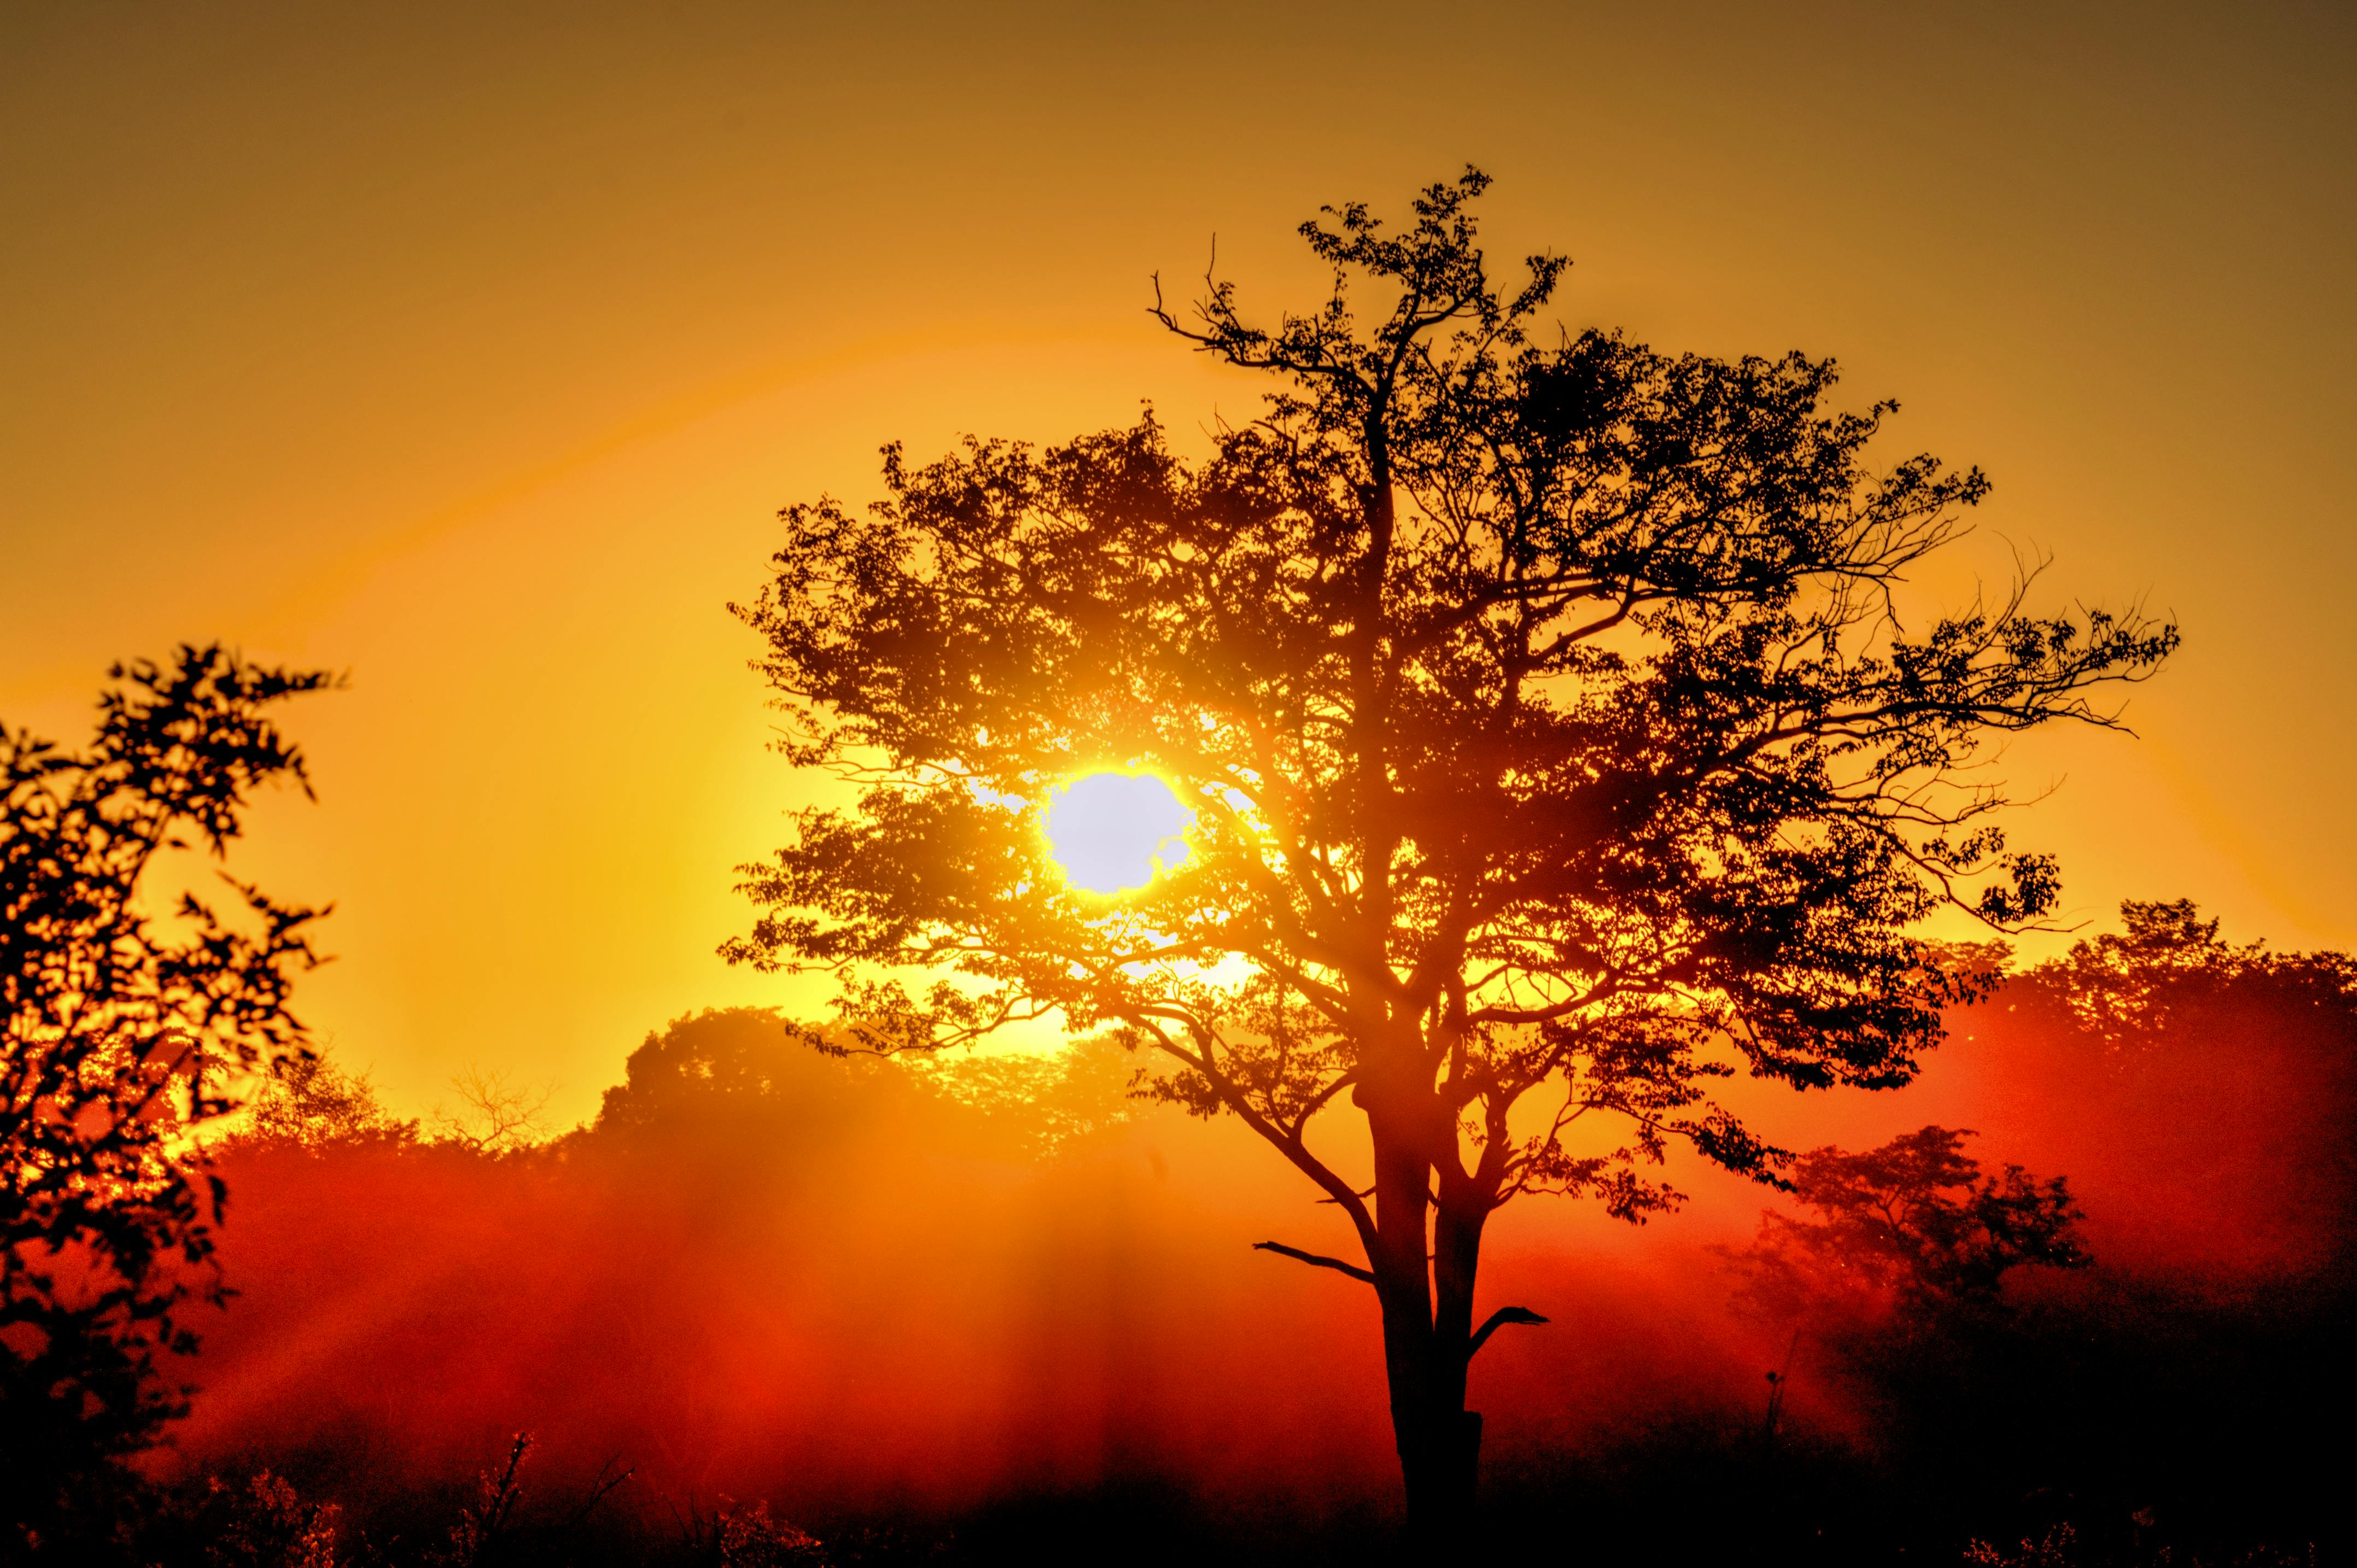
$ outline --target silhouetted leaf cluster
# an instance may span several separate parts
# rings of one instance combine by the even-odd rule
[[[320,911],[282,903],[224,875],[240,908],[234,919],[188,892],[168,918],[150,915],[140,898],[160,855],[193,846],[224,855],[255,787],[288,780],[308,790],[302,757],[270,717],[277,703],[329,685],[326,674],[261,669],[220,648],[182,647],[171,667],[138,662],[113,670],[91,746],[78,752],[0,726],[0,1501],[19,1548],[70,1528],[104,1530],[115,1463],[149,1444],[183,1401],[162,1379],[157,1358],[195,1348],[182,1304],[222,1297],[211,1253],[224,1191],[188,1132],[227,1112],[226,1076],[298,1055],[304,1034],[287,1004],[294,976],[317,963],[308,929]]]

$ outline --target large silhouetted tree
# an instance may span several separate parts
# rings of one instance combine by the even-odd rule
[[[304,762],[267,712],[285,698],[327,685],[325,675],[260,669],[219,648],[182,648],[169,669],[142,662],[114,670],[91,746],[71,751],[0,725],[0,1503],[11,1530],[0,1555],[48,1545],[60,1562],[92,1549],[61,1544],[59,1530],[104,1530],[113,1510],[105,1482],[184,1405],[158,1359],[196,1347],[183,1305],[224,1295],[211,1250],[224,1190],[190,1131],[229,1111],[227,1075],[284,1060],[301,1051],[302,1030],[287,1008],[293,975],[317,961],[307,939],[316,910],[277,903],[251,885],[231,883],[242,914],[226,919],[191,893],[159,901],[152,875],[165,852],[198,844],[219,855],[237,835],[251,790],[268,780],[305,781]]]
[[[885,448],[887,499],[859,514],[828,499],[788,508],[771,581],[742,616],[767,642],[759,665],[788,717],[787,757],[861,780],[856,808],[802,810],[792,843],[747,875],[762,916],[731,958],[841,970],[843,1038],[882,1051],[938,1048],[1046,1012],[1161,1055],[1153,1090],[1202,1114],[1234,1113],[1309,1177],[1355,1229],[1364,1262],[1275,1248],[1365,1282],[1377,1298],[1412,1530],[1448,1530],[1470,1509],[1480,1425],[1464,1407],[1468,1363],[1498,1325],[1538,1319],[1513,1306],[1479,1317],[1476,1273],[1488,1217],[1523,1193],[1589,1193],[1631,1219],[1676,1200],[1649,1169],[1674,1139],[1733,1170],[1770,1176],[1778,1157],[1708,1098],[1710,1080],[1741,1069],[1804,1088],[1906,1082],[1957,985],[1906,932],[1942,904],[1962,903],[2000,926],[2037,919],[2054,901],[2051,860],[2006,853],[1991,789],[1958,776],[1984,736],[2062,719],[2112,723],[2088,689],[2152,671],[2177,634],[2132,614],[2030,615],[2021,596],[1906,629],[1891,590],[1985,494],[1984,478],[1918,456],[1875,467],[1867,451],[1894,405],[1830,412],[1831,361],[1658,354],[1615,333],[1534,331],[1566,263],[1542,254],[1512,293],[1493,283],[1467,207],[1488,182],[1471,172],[1421,193],[1404,232],[1350,204],[1301,230],[1336,280],[1322,307],[1254,327],[1225,281],[1165,327],[1228,364],[1267,372],[1274,388],[1259,420],[1218,429],[1202,461],[1176,457],[1153,418],[1048,450],[983,441],[921,468]],[[1134,897],[1091,897],[1060,877],[1038,828],[1050,786],[1090,766],[1146,767],[1171,778],[1197,812],[1188,858]],[[1372,1186],[1354,1182],[1343,1120],[1364,1126]],[[888,972],[939,971],[920,995]]]

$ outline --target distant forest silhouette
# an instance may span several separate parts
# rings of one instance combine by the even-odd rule
[[[304,1501],[339,1500],[346,1536],[418,1542],[447,1528],[517,1427],[537,1438],[510,1530],[533,1561],[681,1549],[683,1522],[744,1508],[882,1556],[947,1541],[974,1556],[1084,1544],[1135,1512],[1173,1562],[1200,1548],[1304,1553],[1382,1517],[1384,1461],[1353,1369],[1374,1352],[1340,1288],[1255,1271],[1243,1239],[1297,1200],[1234,1146],[1237,1134],[1125,1098],[1125,1058],[1111,1047],[928,1067],[818,1057],[769,1014],[739,1010],[685,1017],[640,1046],[593,1124],[539,1145],[486,1154],[390,1120],[329,1058],[325,1094],[221,1149],[237,1209],[225,1257],[242,1294],[209,1331],[201,1398],[178,1439],[182,1485],[268,1470]],[[1577,1331],[1567,1343],[1529,1342],[1487,1395],[1530,1439],[1498,1455],[1491,1528],[1510,1535],[1574,1509],[1600,1552],[1642,1548],[1677,1561],[1823,1538],[1828,1560],[1878,1561],[2076,1529],[2082,1561],[2120,1561],[2341,1540],[2335,1453],[2310,1434],[2351,1392],[2339,1348],[2357,1226],[2357,970],[2348,958],[2227,946],[2183,904],[2129,907],[2129,929],[2014,977],[1956,1022],[1986,1112],[2007,1117],[1910,1193],[1903,1177],[1876,1196],[1971,1201],[2014,1161],[2067,1180],[2087,1262],[2046,1255],[1977,1273],[1901,1227],[1824,1251],[1819,1235],[1879,1211],[1809,1177],[1753,1240],[1591,1269],[1534,1249],[1501,1266]],[[1779,1368],[1792,1391],[1770,1431],[1762,1369]],[[634,1472],[587,1520],[567,1520],[621,1467]],[[1725,1511],[1681,1509],[1698,1485],[1731,1500]]]

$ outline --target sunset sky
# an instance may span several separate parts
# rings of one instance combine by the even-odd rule
[[[822,988],[727,970],[713,950],[750,918],[730,869],[773,848],[805,786],[769,754],[752,638],[723,607],[756,593],[787,501],[874,496],[880,442],[929,456],[968,431],[1046,441],[1129,420],[1147,398],[1191,451],[1212,416],[1247,417],[1263,388],[1188,354],[1147,318],[1151,273],[1188,298],[1213,246],[1250,314],[1315,302],[1324,281],[1291,231],[1325,201],[1403,212],[1411,189],[1476,162],[1499,180],[1481,208],[1493,259],[1551,246],[1575,258],[1559,314],[1677,350],[1835,355],[1849,403],[1902,399],[1888,456],[1926,447],[1995,479],[1973,543],[1923,585],[1929,604],[2001,584],[2016,550],[2056,558],[2037,604],[2142,602],[2183,622],[2185,650],[2128,708],[2140,737],[2055,732],[2012,747],[2019,842],[2061,854],[2070,918],[2104,923],[2121,897],[2195,897],[2238,935],[2292,948],[2357,945],[2348,779],[2357,771],[2357,16],[2342,6],[783,5],[482,6],[414,2],[365,7],[15,5],[0,14],[0,718],[78,741],[107,662],[218,637],[259,658],[350,671],[350,689],[287,713],[311,757],[320,803],[268,800],[236,865],[279,896],[338,905],[299,1010],[404,1112],[423,1110],[470,1063],[551,1083],[561,1123],[587,1115],[646,1030],[706,1004],[818,1005]]]

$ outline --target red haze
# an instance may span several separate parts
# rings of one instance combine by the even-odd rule
[[[223,1253],[240,1298],[210,1326],[180,1452],[197,1468],[364,1454],[372,1486],[474,1469],[516,1428],[540,1435],[545,1485],[576,1484],[613,1455],[638,1467],[640,1503],[763,1498],[795,1517],[903,1507],[950,1511],[1011,1492],[1154,1477],[1237,1505],[1286,1499],[1306,1514],[1387,1503],[1393,1484],[1374,1313],[1357,1283],[1249,1250],[1264,1238],[1345,1252],[1342,1222],[1243,1129],[1147,1111],[1039,1148],[1037,1108],[975,1108],[888,1067],[834,1064],[791,1044],[765,1015],[738,1011],[675,1024],[660,1063],[642,1050],[599,1125],[538,1154],[496,1161],[437,1148],[244,1151],[226,1164],[234,1198]],[[2301,1269],[2339,1236],[2349,1183],[2330,1131],[2346,1123],[2347,1077],[2317,1082],[2315,1051],[2259,1017],[2182,1042],[2160,1069],[2125,1074],[2022,983],[1967,1015],[1916,1086],[1889,1095],[1834,1097],[1742,1086],[1761,1130],[1790,1146],[1867,1146],[1930,1122],[1980,1129],[1976,1155],[2072,1177],[2101,1261],[2247,1282]],[[1679,1411],[1753,1410],[1781,1335],[1736,1318],[1715,1246],[1748,1241],[1768,1193],[1685,1161],[1670,1173],[1695,1198],[1683,1212],[1634,1230],[1573,1202],[1533,1200],[1501,1213],[1491,1235],[1483,1307],[1524,1304],[1555,1321],[1501,1334],[1475,1369],[1493,1458],[1535,1462],[1618,1426]],[[1052,1106],[1068,1123],[1111,1103],[1075,1075]],[[1839,1427],[1855,1422],[1803,1379],[1792,1413]]]

